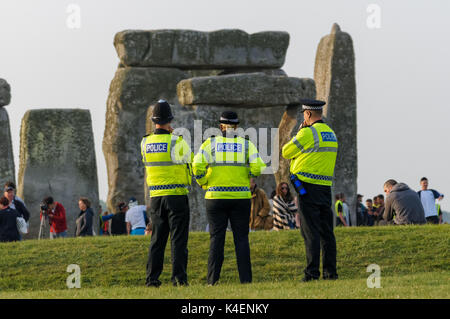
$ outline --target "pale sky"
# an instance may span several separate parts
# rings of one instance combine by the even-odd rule
[[[12,90],[12,102],[7,108],[10,117],[17,177],[19,167],[20,123],[25,112],[30,109],[47,108],[85,108],[90,110],[93,123],[99,182],[100,199],[105,200],[107,195],[107,179],[102,147],[108,89],[119,62],[113,44],[113,38],[116,32],[126,29],[190,29],[206,31],[228,28],[238,28],[250,33],[269,30],[286,31],[291,35],[284,70],[291,76],[313,78],[315,54],[320,38],[330,32],[332,24],[336,22],[352,36],[355,50],[358,115],[358,153],[359,163],[358,192],[370,197],[382,192],[382,185],[389,177],[405,182],[413,189],[419,189],[419,180],[423,175],[430,179],[430,187],[450,196],[449,139],[450,112],[448,102],[450,67],[450,0],[404,1],[359,0],[335,1],[263,0],[255,1],[233,0],[222,1],[202,0],[126,1],[1,0],[0,5],[0,76],[10,83]],[[77,4],[81,10],[81,28],[72,30],[66,26],[69,4]],[[380,7],[380,28],[368,28],[367,21],[372,12],[366,12],[371,3]],[[445,198],[442,205],[446,211],[450,205]]]

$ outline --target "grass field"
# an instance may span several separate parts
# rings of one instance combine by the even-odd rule
[[[253,283],[246,285],[239,284],[231,233],[227,233],[224,264],[219,285],[212,287],[206,286],[206,272],[209,243],[209,234],[196,232],[190,233],[188,274],[190,287],[171,287],[170,282],[170,244],[166,250],[165,267],[161,280],[164,284],[159,288],[148,288],[144,286],[146,260],[150,237],[112,237],[74,238],[51,241],[47,240],[39,241],[31,240],[15,243],[0,244],[0,298],[190,298],[194,299],[213,298],[229,299],[234,298],[295,298],[450,298],[450,225],[428,225],[424,226],[336,228],[339,281],[300,282],[305,261],[304,242],[298,231],[271,232],[254,232],[250,234],[253,274]],[[70,274],[66,271],[68,264],[78,264],[81,269],[81,289],[67,289],[66,280]],[[369,264],[378,264],[381,269],[381,288],[368,288],[366,282],[370,273],[366,271]]]

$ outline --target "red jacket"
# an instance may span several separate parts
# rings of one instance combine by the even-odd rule
[[[66,217],[66,213],[65,209],[61,203],[55,202],[55,208],[53,213],[53,217],[49,218],[50,226],[50,232],[54,233],[58,233],[63,232],[67,230]]]

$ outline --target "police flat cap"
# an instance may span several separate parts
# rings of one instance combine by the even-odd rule
[[[301,112],[303,112],[306,110],[322,110],[324,105],[326,104],[326,102],[318,100],[310,99],[304,99],[300,100],[300,102],[302,104],[302,108]]]
[[[235,124],[239,124],[239,121],[237,113],[233,111],[224,111],[221,115],[219,122],[223,124],[229,124],[233,125]]]

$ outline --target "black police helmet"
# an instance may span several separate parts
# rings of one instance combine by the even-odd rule
[[[152,118],[151,118],[154,123],[162,125],[166,124],[172,121],[174,117],[173,116],[171,110],[170,104],[165,100],[162,99],[157,102],[153,108],[153,114]]]

